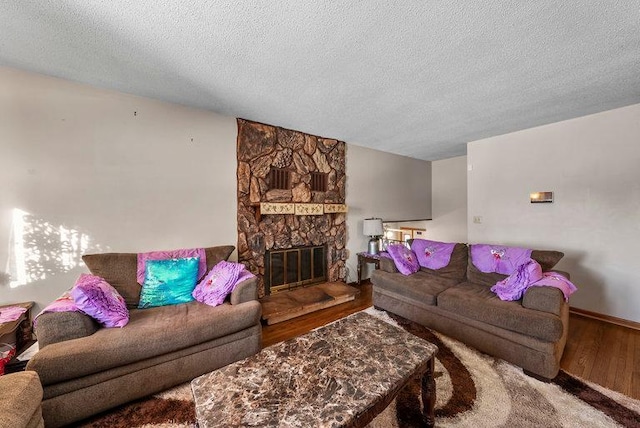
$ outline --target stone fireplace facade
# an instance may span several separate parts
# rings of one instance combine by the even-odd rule
[[[274,214],[264,215],[260,212],[260,202],[344,204],[346,184],[345,163],[346,146],[344,142],[323,138],[269,125],[238,119],[237,159],[238,201],[238,259],[259,277],[259,295],[264,297],[265,251],[304,246],[326,245],[327,281],[344,281],[346,274],[345,264],[348,256],[346,248],[346,213],[336,213],[317,215]],[[270,175],[274,168],[287,171],[290,178],[287,188],[271,189]],[[326,177],[326,189],[322,191],[312,191],[312,175],[322,172]]]

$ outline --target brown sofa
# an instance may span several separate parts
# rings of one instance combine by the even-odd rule
[[[455,244],[449,265],[438,270],[422,268],[419,272],[406,276],[399,273],[391,259],[382,258],[379,270],[374,271],[372,275],[374,306],[387,310],[459,340],[481,351],[520,366],[530,375],[550,380],[557,375],[567,336],[568,322],[568,306],[561,291],[551,287],[530,287],[519,301],[501,301],[489,288],[507,276],[494,273],[482,273],[472,264],[467,244]],[[543,271],[551,270],[564,255],[560,251],[533,251],[531,257],[542,265]]]
[[[42,413],[41,402],[43,395],[42,387],[37,374],[32,371],[27,371],[0,376],[0,427],[7,428],[44,428],[44,423]]]
[[[257,299],[257,279],[253,278],[239,283],[226,303],[215,308],[198,302],[144,309],[137,309],[141,287],[136,281],[137,254],[132,253],[112,253],[108,254],[85,255],[83,259],[91,272],[104,278],[119,291],[126,301],[130,311],[130,321],[124,328],[103,328],[83,313],[45,313],[38,317],[36,328],[40,349],[28,363],[27,369],[38,373],[44,389],[42,409],[46,427],[56,427],[74,422],[135,399],[152,394],[187,381],[258,352],[261,344],[261,307]],[[233,246],[205,248],[208,270],[221,260],[226,260],[233,250]]]

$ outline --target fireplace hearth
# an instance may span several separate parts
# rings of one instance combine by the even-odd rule
[[[327,280],[326,267],[326,246],[307,246],[266,251],[264,264],[265,268],[265,273],[264,282],[266,295],[272,294],[281,291],[290,290],[306,285],[323,282]]]

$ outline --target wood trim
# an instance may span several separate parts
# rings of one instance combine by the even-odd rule
[[[624,319],[603,314],[582,309],[573,307],[570,307],[570,313],[594,319],[629,328],[640,331],[640,323],[629,320]]]

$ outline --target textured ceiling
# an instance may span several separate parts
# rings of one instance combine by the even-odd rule
[[[236,2],[217,0],[103,0],[0,0],[0,64],[153,98],[209,109],[220,113],[281,126],[417,158],[433,160],[464,154],[469,141],[640,102],[640,1],[591,0],[518,2],[493,0],[477,1],[360,1],[302,2],[294,0]]]

